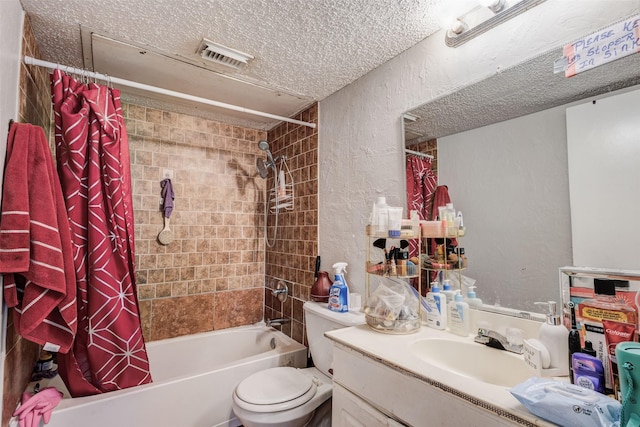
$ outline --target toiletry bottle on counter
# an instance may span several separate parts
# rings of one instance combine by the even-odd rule
[[[448,304],[449,318],[449,328],[451,332],[464,337],[468,336],[470,332],[469,304],[463,301],[463,297],[458,289],[453,300],[453,301]]]
[[[477,298],[476,293],[473,289],[477,287],[472,285],[468,287],[468,291],[465,300],[469,305],[471,307],[477,307],[482,305],[482,300],[479,298]]]
[[[451,302],[454,301],[455,294],[460,291],[454,291],[452,288],[450,279],[444,279],[442,283],[442,291],[441,291],[445,296],[446,294],[447,302]]]
[[[430,292],[427,293],[426,300],[428,306],[427,315],[427,326],[437,329],[442,330],[446,329],[447,325],[446,296],[441,292],[437,282],[432,282]]]
[[[337,312],[349,312],[349,291],[344,274],[346,271],[347,263],[340,262],[333,265],[334,271],[334,281],[330,288],[328,306],[329,310]]]
[[[549,301],[545,302],[536,302],[535,304],[547,306],[546,322],[541,325],[539,332],[539,341],[546,347],[549,352],[550,358],[550,369],[555,369],[554,376],[565,376],[569,375],[569,359],[568,361],[569,348],[568,343],[569,331],[563,324],[557,309],[557,301]]]

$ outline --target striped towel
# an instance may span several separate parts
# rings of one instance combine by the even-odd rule
[[[14,307],[14,322],[18,333],[25,338],[44,346],[49,350],[65,353],[71,348],[76,333],[77,321],[75,273],[69,223],[60,184],[43,129],[29,124],[14,123],[11,127],[8,138],[0,222],[0,271],[4,278],[4,297],[8,307]]]

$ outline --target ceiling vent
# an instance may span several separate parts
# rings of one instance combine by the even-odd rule
[[[254,58],[253,56],[221,45],[203,38],[198,51],[203,59],[237,69],[247,64],[249,60]]]

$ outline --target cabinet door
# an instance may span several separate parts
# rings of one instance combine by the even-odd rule
[[[403,425],[390,418],[370,405],[366,402],[334,382],[333,390],[332,405],[332,425],[336,427],[402,427]]]

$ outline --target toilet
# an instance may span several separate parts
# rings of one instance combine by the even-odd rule
[[[324,336],[324,332],[340,328],[365,324],[364,314],[356,312],[339,313],[328,310],[327,303],[304,302],[303,308],[305,313],[307,338],[315,367],[300,369],[289,367],[279,367],[267,369],[251,375],[238,384],[233,394],[233,411],[245,427],[265,427],[270,426],[293,427],[330,425],[331,413],[330,399],[332,392],[332,381],[330,371],[332,356],[332,342]]]

